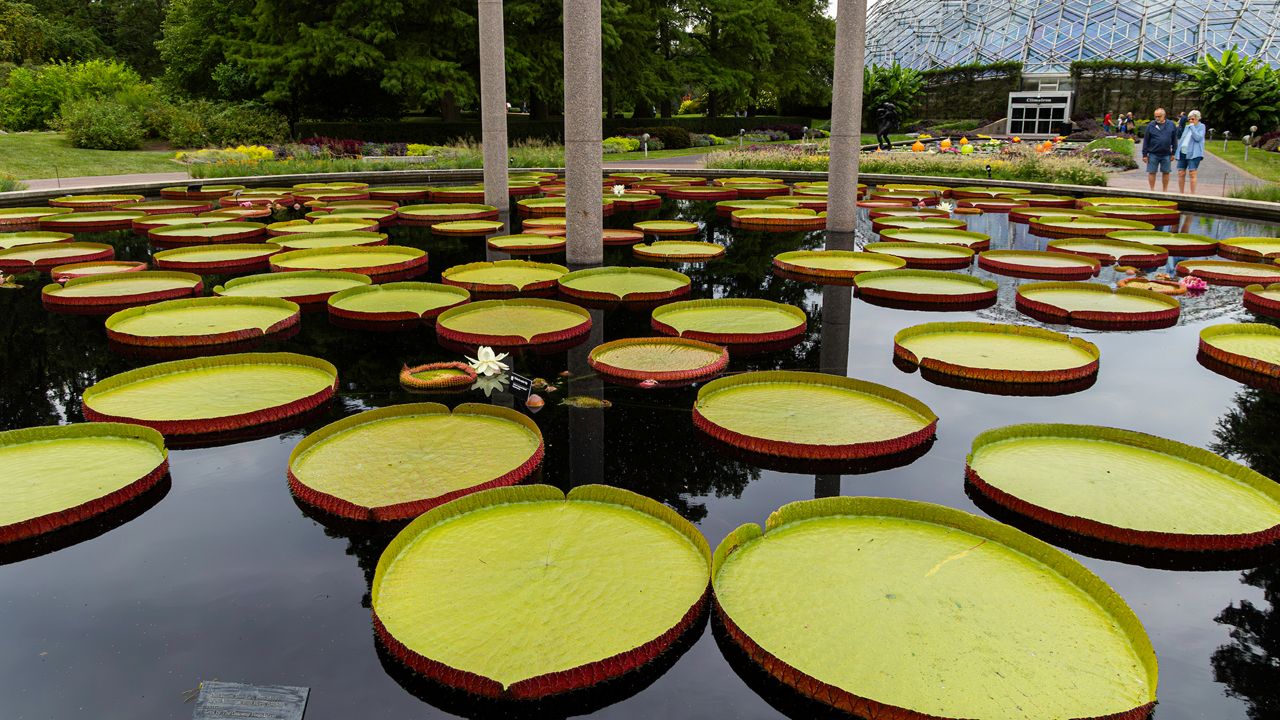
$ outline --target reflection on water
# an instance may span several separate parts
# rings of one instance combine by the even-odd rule
[[[261,346],[324,357],[339,368],[339,394],[321,417],[303,419],[304,427],[222,446],[172,450],[170,486],[123,512],[0,557],[0,718],[54,717],[141,718],[190,716],[181,693],[205,679],[311,686],[308,720],[463,716],[736,718],[815,717],[815,711],[760,681],[700,625],[654,666],[593,693],[534,708],[487,706],[413,679],[379,654],[370,628],[369,587],[380,554],[401,525],[377,527],[320,516],[294,502],[284,481],[288,454],[304,433],[361,410],[406,402],[492,402],[523,410],[525,399],[504,391],[425,397],[404,392],[396,379],[402,365],[458,359],[458,351],[439,347],[429,327],[382,332],[338,328],[311,312],[295,337]],[[759,522],[782,503],[837,494],[895,496],[983,512],[964,491],[963,460],[976,433],[1017,422],[1087,422],[1141,430],[1231,455],[1272,477],[1280,477],[1280,396],[1210,372],[1195,362],[1195,335],[1208,323],[1255,319],[1240,307],[1240,290],[1222,287],[1183,301],[1182,319],[1172,328],[1140,333],[1055,327],[1098,344],[1103,362],[1096,382],[1064,396],[1018,397],[947,387],[893,366],[892,336],[906,326],[945,319],[1033,323],[1012,305],[1019,280],[970,271],[999,282],[999,301],[990,308],[946,313],[881,307],[856,299],[850,289],[785,279],[770,272],[774,254],[797,248],[855,248],[875,240],[867,223],[858,234],[736,232],[705,203],[667,201],[661,211],[615,215],[606,221],[615,228],[656,216],[694,220],[705,226],[698,238],[727,246],[723,260],[677,266],[692,278],[692,297],[757,297],[800,306],[810,318],[807,332],[794,345],[732,356],[730,370],[805,369],[856,377],[904,390],[929,405],[940,417],[938,440],[912,454],[871,465],[800,466],[752,456],[712,443],[694,430],[689,415],[698,387],[646,390],[607,384],[590,371],[585,354],[599,342],[652,334],[647,311],[618,307],[593,310],[590,339],[565,351],[513,353],[512,370],[530,378],[567,379],[533,417],[545,436],[546,462],[532,480],[561,488],[601,481],[658,499],[700,526],[713,546],[742,522]],[[1272,619],[1278,565],[1254,557],[1237,562],[1248,570],[1151,569],[1139,557],[1117,557],[1059,540],[1128,599],[1151,634],[1162,663],[1160,719],[1276,717],[1277,633]],[[22,291],[0,291],[0,425],[2,429],[80,421],[79,393],[101,378],[150,363],[115,353],[106,344],[101,319],[47,314],[39,305],[40,280],[25,277]],[[500,258],[475,238],[434,238],[423,228],[390,228],[394,241],[430,251],[430,280],[452,264]],[[994,214],[970,218],[995,237],[994,248],[1043,249],[1046,241]],[[1237,220],[1190,216],[1179,230],[1216,236],[1276,235],[1276,228]],[[147,243],[127,232],[85,237],[112,242],[123,259],[146,258]],[[609,409],[587,409],[560,404],[570,395],[608,400]],[[634,264],[628,247],[608,247],[607,264]],[[1115,272],[1105,268],[1098,281],[1114,282]]]

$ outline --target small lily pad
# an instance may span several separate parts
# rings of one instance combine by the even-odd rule
[[[1178,263],[1176,268],[1179,275],[1192,275],[1203,279],[1212,284],[1243,286],[1258,283],[1266,284],[1280,282],[1280,268],[1273,264],[1257,264],[1244,262],[1203,260],[1185,260]]]
[[[1056,383],[1074,381],[1097,374],[1100,354],[1097,347],[1089,342],[1047,329],[1005,324],[970,322],[940,322],[912,326],[897,333],[894,340],[894,355],[901,360],[928,370],[969,380],[1010,383]]]
[[[590,313],[574,305],[554,300],[520,298],[507,300],[486,300],[467,304],[447,310],[437,318],[437,333],[440,338],[465,345],[496,345],[504,347],[515,347],[550,344],[573,340],[587,334],[592,324]]]
[[[1175,323],[1180,313],[1180,305],[1178,300],[1165,294],[1140,288],[1122,287],[1114,289],[1098,283],[1078,282],[1043,282],[1023,284],[1017,288],[1016,304],[1019,309],[1035,317],[1100,329],[1116,328],[1161,327]]]
[[[664,385],[688,383],[709,379],[720,373],[728,365],[729,355],[724,347],[686,338],[670,337],[628,338],[605,343],[593,349],[587,359],[592,368],[607,378],[632,384],[650,381]]]
[[[668,236],[696,234],[700,228],[698,224],[693,222],[670,220],[651,220],[634,223],[633,228],[647,234],[662,236]]]
[[[524,234],[497,236],[488,238],[487,243],[489,249],[514,255],[528,255],[554,253],[565,250],[566,239],[526,233]]]
[[[1072,280],[1085,280],[1096,275],[1100,270],[1101,262],[1093,257],[1057,252],[1022,250],[987,250],[978,256],[978,267],[993,273],[1015,277]]]

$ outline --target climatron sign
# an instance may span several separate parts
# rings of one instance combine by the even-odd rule
[[[1007,117],[1007,134],[1025,137],[1049,137],[1059,134],[1067,124],[1070,114],[1072,93],[1066,91],[1058,92],[1022,91],[1009,93]]]

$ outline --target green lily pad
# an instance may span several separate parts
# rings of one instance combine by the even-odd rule
[[[119,506],[156,485],[168,473],[167,452],[162,435],[151,429],[121,423],[81,423],[73,425],[36,427],[0,433],[0,465],[6,469],[0,476],[0,492],[4,493],[5,501],[0,507],[0,544],[23,540],[93,517]]]
[[[155,214],[178,213],[195,213],[208,211],[213,207],[208,202],[166,199],[160,200],[127,203],[117,208],[132,211],[143,212],[149,215]]]
[[[1241,257],[1253,259],[1262,258],[1267,258],[1271,259],[1280,258],[1280,238],[1268,237],[1234,237],[1219,242],[1218,247],[1219,254],[1228,257]]]
[[[896,333],[894,350],[895,356],[913,365],[918,365],[928,370],[971,380],[1026,383],[1050,383],[1077,380],[1097,374],[1099,355],[1098,347],[1089,342],[1047,329],[1005,324],[972,322],[939,322],[913,326]]]
[[[83,209],[104,209],[111,208],[124,203],[135,203],[144,200],[144,196],[132,194],[101,194],[99,195],[71,195],[54,198],[48,201],[51,207]]]
[[[1060,217],[1047,216],[1031,219],[1030,224],[1033,233],[1055,237],[1104,236],[1116,231],[1131,230],[1153,230],[1155,226],[1151,223],[1141,221],[1093,216],[1085,217]]]
[[[567,496],[552,486],[536,485],[483,491],[427,512],[404,529],[381,555],[371,588],[375,630],[392,655],[414,668],[425,668],[433,678],[477,696],[530,699],[585,687],[622,674],[651,661],[684,634],[701,612],[708,587],[710,553],[700,532],[665,506],[631,492],[597,485],[575,487]]]
[[[183,224],[175,226],[154,228],[148,231],[148,237],[158,243],[169,245],[186,245],[211,244],[223,242],[232,243],[245,242],[265,236],[266,230],[264,224],[251,222],[214,222],[208,223]]]
[[[480,219],[496,219],[498,215],[498,209],[490,205],[463,203],[436,203],[432,204],[411,205],[400,207],[397,212],[401,221],[410,224],[421,224],[432,225],[439,222]]]
[[[313,222],[325,219],[366,220],[381,223],[392,221],[397,218],[397,207],[374,207],[370,208],[354,207],[326,207],[306,213],[305,218]]]
[[[1172,208],[1177,209],[1176,201],[1152,199],[1136,197],[1112,196],[1081,197],[1077,202],[1082,206],[1086,207],[1095,206],[1099,207],[1112,206],[1138,207],[1142,206]]]
[[[470,293],[462,288],[437,283],[415,282],[393,282],[352,288],[333,294],[328,300],[329,314],[334,317],[358,321],[395,321],[429,319],[449,308],[465,303],[470,299]]]
[[[892,270],[862,273],[854,277],[854,281],[860,295],[900,301],[927,303],[945,303],[950,302],[965,303],[985,301],[995,297],[997,283],[965,274],[930,270]]]
[[[768,199],[736,199],[716,202],[716,209],[718,214],[727,215],[737,210],[747,209],[756,210],[785,210],[795,207],[794,204],[780,200]]]
[[[374,199],[383,199],[397,201],[420,200],[426,199],[434,187],[425,185],[414,185],[396,186],[373,186],[368,188],[370,197]]]
[[[280,235],[273,238],[274,243],[286,250],[293,250],[363,246],[385,245],[388,237],[385,233],[362,231],[353,232],[323,233],[303,233]]]
[[[1154,224],[1165,225],[1176,223],[1180,215],[1179,211],[1175,208],[1152,206],[1132,206],[1101,205],[1093,207],[1099,217],[1116,218],[1149,222]]]
[[[358,413],[321,428],[297,444],[289,459],[289,486],[300,499],[332,514],[353,519],[382,521],[413,518],[438,505],[478,490],[515,484],[538,466],[543,453],[541,432],[527,416],[507,408],[481,404],[462,404],[452,411],[437,402],[394,406]],[[482,455],[472,452],[476,441],[483,441],[487,449]]]
[[[633,255],[646,259],[670,262],[700,262],[717,258],[725,254],[725,247],[714,243],[695,241],[656,241],[652,243],[642,243],[633,246]]]
[[[966,221],[947,217],[925,216],[919,217],[897,216],[886,217],[876,218],[872,223],[879,229],[942,229],[946,228],[953,229],[962,229],[966,227]]]
[[[417,248],[394,245],[378,245],[374,246],[349,246],[316,248],[284,252],[271,256],[270,263],[273,271],[319,270],[340,270],[368,275],[376,281],[412,276],[425,271],[428,257],[426,252]]]
[[[1159,246],[1121,240],[1102,238],[1095,239],[1087,238],[1053,240],[1047,244],[1048,251],[1074,254],[1094,258],[1106,264],[1116,263],[1144,267],[1153,267],[1161,265],[1168,259],[1168,251]]]
[[[1280,268],[1273,264],[1258,264],[1243,262],[1204,260],[1185,260],[1178,263],[1176,272],[1180,275],[1191,275],[1202,278],[1211,283],[1242,286],[1257,283],[1269,283],[1280,282]]]
[[[528,234],[510,235],[489,237],[486,244],[490,249],[515,255],[548,253],[563,250],[567,241],[562,237],[550,237],[542,235]]]
[[[1218,241],[1206,236],[1189,233],[1173,233],[1153,230],[1151,231],[1120,231],[1109,233],[1106,237],[1117,240],[1141,243],[1162,247],[1174,255],[1203,254],[1212,254],[1218,246]]]
[[[166,301],[118,311],[106,319],[108,339],[124,344],[161,347],[181,347],[220,344],[255,338],[283,331],[297,325],[300,320],[300,307],[295,303],[277,298],[263,297],[202,297]]]
[[[1011,221],[1026,223],[1035,218],[1043,217],[1054,218],[1073,218],[1092,217],[1097,215],[1096,211],[1089,208],[1071,208],[1043,207],[1033,205],[1029,207],[1019,207],[1011,208],[1009,213]]]
[[[1107,584],[1061,551],[1007,526],[943,506],[888,498],[835,497],[789,504],[772,513],[764,530],[751,523],[733,530],[715,551],[713,573],[715,598],[729,636],[774,678],[822,702],[871,717],[988,718],[1035,720],[1049,718],[1145,717],[1155,703],[1158,673],[1156,655],[1137,617]]]
[[[1205,450],[1147,434],[1090,425],[1013,425],[982,433],[975,439],[967,463],[967,475],[974,487],[1002,506],[1059,528],[1107,541],[1159,549],[1205,551],[1259,547],[1280,540],[1280,486],[1258,473]]]
[[[74,236],[68,233],[37,231],[25,231],[23,232],[0,233],[0,250],[5,250],[22,246],[36,245],[65,242],[72,240]]]
[[[377,232],[379,226],[376,221],[357,219],[347,219],[341,216],[331,217],[313,221],[297,220],[273,223],[266,226],[268,234],[275,236],[293,234],[326,233]]]
[[[651,324],[654,329],[664,334],[723,344],[756,344],[787,340],[803,333],[807,327],[807,317],[801,308],[765,300],[720,298],[718,299],[682,301],[664,305],[652,310]]]
[[[370,284],[370,278],[362,274],[338,271],[298,271],[285,273],[271,273],[234,278],[221,285],[216,286],[213,290],[216,295],[232,297],[260,297],[277,298],[301,304],[322,302],[335,293],[352,288],[363,287]]]
[[[774,257],[773,264],[778,269],[797,274],[819,277],[851,278],[862,272],[899,269],[906,265],[907,260],[869,251],[861,252],[841,250],[799,250],[780,253]]]
[[[146,270],[146,263],[130,261],[92,261],[88,262],[69,263],[55,266],[48,271],[55,282],[63,282],[76,278],[128,272],[136,272]]]
[[[571,340],[585,334],[592,325],[590,314],[582,308],[559,301],[529,298],[505,300],[488,300],[471,303],[447,310],[437,318],[437,335],[444,339],[468,345],[488,345],[515,346],[547,344]]]
[[[1200,334],[1200,350],[1214,359],[1251,372],[1280,378],[1280,328],[1264,323],[1228,323],[1204,328]]]
[[[986,250],[990,245],[990,236],[984,233],[962,230],[943,228],[920,228],[914,229],[901,228],[897,229],[888,229],[880,233],[881,240],[889,242],[910,242],[964,246],[976,251]]]
[[[608,301],[655,301],[688,294],[690,287],[690,277],[672,270],[640,267],[607,266],[570,272],[559,277],[557,281],[562,294],[582,299]]]
[[[336,181],[332,182],[312,182],[295,184],[292,189],[299,190],[327,190],[331,191],[354,190],[363,190],[369,187],[368,183],[351,181]]]
[[[290,353],[243,353],[160,363],[125,372],[101,380],[83,392],[84,413],[87,420],[128,422],[153,428],[166,435],[201,435],[241,429],[285,419],[314,409],[332,397],[337,380],[337,372],[333,365],[321,359]]]
[[[561,265],[520,260],[503,260],[499,261],[470,263],[447,268],[442,274],[442,283],[465,288],[474,292],[503,293],[516,293],[550,289],[555,287],[557,280],[568,272],[568,268]]]
[[[504,222],[493,220],[464,220],[462,221],[449,221],[434,224],[431,229],[433,233],[443,235],[483,235],[501,231],[505,226]]]
[[[543,217],[529,218],[521,220],[522,228],[565,228],[567,225],[567,218],[560,216],[553,216],[551,217]]]
[[[963,268],[970,264],[975,254],[973,250],[966,246],[915,242],[877,242],[867,244],[864,248],[865,252],[886,255],[903,259],[908,267],[917,268]]]
[[[1090,257],[1065,253],[1024,250],[989,250],[981,253],[978,259],[979,267],[994,273],[1019,277],[1037,277],[1057,278],[1069,280],[1083,280],[1098,274],[1101,265],[1100,260]]]
[[[211,200],[232,194],[237,191],[242,191],[246,189],[244,185],[200,185],[196,191],[189,190],[187,186],[170,186],[161,189],[160,193],[161,197],[169,199],[207,199]]]
[[[822,373],[790,371],[747,372],[711,381],[700,389],[694,408],[694,424],[718,440],[757,453],[807,459],[859,459],[900,453],[927,442],[933,436],[937,418],[927,406],[906,394],[878,384]]]
[[[1011,196],[1027,194],[1031,194],[1031,190],[1020,188],[993,186],[958,186],[951,189],[953,196],[958,198],[967,197],[992,197]]]
[[[1280,284],[1271,284],[1265,286],[1261,284],[1251,284],[1244,288],[1243,304],[1246,308],[1258,314],[1270,317],[1280,317]]]
[[[154,254],[153,259],[157,267],[164,269],[185,270],[195,272],[223,272],[266,267],[270,256],[280,252],[280,246],[270,243],[229,243],[225,244],[190,246],[161,251]]]
[[[686,338],[666,337],[650,338],[626,338],[605,343],[593,349],[588,356],[588,362],[594,370],[607,377],[635,382],[653,381],[659,383],[693,382],[715,376],[728,365],[729,354],[723,347]]]
[[[110,245],[99,243],[73,242],[52,242],[42,244],[22,245],[0,251],[0,271],[18,272],[39,271],[46,271],[57,265],[71,263],[110,259],[114,257],[114,248]]]
[[[0,208],[0,226],[14,226],[35,225],[41,219],[46,217],[69,214],[75,211],[71,208],[41,207],[13,207],[11,208]]]
[[[126,306],[199,295],[204,288],[201,276],[191,273],[167,271],[136,271],[85,275],[68,279],[65,284],[53,283],[42,288],[42,303],[47,309],[90,314],[106,313]]]
[[[1180,314],[1180,305],[1177,299],[1151,290],[1127,287],[1113,289],[1106,285],[1084,282],[1044,282],[1023,284],[1017,288],[1016,304],[1019,309],[1086,326],[1104,327],[1109,324],[1171,324]]]
[[[693,222],[670,220],[651,220],[634,223],[632,227],[644,233],[662,236],[671,235],[685,235],[697,233],[700,229],[698,224]]]
[[[118,229],[128,229],[134,220],[146,217],[145,213],[116,210],[108,211],[82,212],[47,216],[39,219],[39,226],[43,229],[64,230],[68,232],[83,232],[102,231]]]

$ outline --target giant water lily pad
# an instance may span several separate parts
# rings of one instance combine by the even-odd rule
[[[149,215],[180,214],[178,213],[194,214],[211,211],[213,207],[211,203],[197,201],[164,199],[160,200],[125,203],[114,207],[118,209],[145,213]]]
[[[1040,207],[1034,205],[1029,207],[1016,207],[1009,210],[1009,221],[1026,224],[1037,218],[1043,217],[1060,218],[1075,218],[1097,216],[1096,212],[1087,208],[1078,209],[1072,208]]]
[[[88,519],[122,505],[156,485],[168,471],[167,454],[163,437],[153,429],[121,423],[81,423],[72,425],[37,427],[0,432],[0,490],[6,500],[0,507],[0,545],[30,538]]]
[[[1207,236],[1190,233],[1175,233],[1152,230],[1150,231],[1119,231],[1110,233],[1106,236],[1111,239],[1148,244],[1165,248],[1171,255],[1184,256],[1212,255],[1216,250],[1219,242]]]
[[[1027,194],[1031,194],[1031,190],[1020,188],[997,186],[960,186],[951,188],[952,196],[956,198],[989,198],[1017,196]]]
[[[738,199],[734,200],[725,200],[716,203],[716,213],[721,216],[730,216],[734,211],[743,209],[758,210],[784,210],[797,207],[793,204],[782,200],[768,199]]]
[[[967,304],[988,302],[994,300],[998,287],[995,282],[960,273],[926,270],[892,270],[863,273],[856,276],[854,281],[860,296],[898,302],[926,304]]]
[[[681,384],[703,380],[717,375],[727,366],[729,358],[727,350],[720,346],[686,338],[670,337],[628,338],[605,343],[593,349],[588,357],[588,362],[595,371],[610,379],[634,384],[651,381],[660,384]]]
[[[643,243],[635,245],[632,249],[633,255],[640,258],[662,262],[701,262],[722,257],[725,253],[725,247],[714,243],[695,241],[656,241],[652,243]]]
[[[162,188],[160,194],[162,198],[184,200],[214,200],[236,192],[245,190],[245,186],[241,185],[223,184],[225,185],[202,185],[192,189],[186,186],[173,186]]]
[[[620,195],[614,194],[609,196],[613,201],[613,207],[621,212],[647,210],[661,208],[662,200],[661,196],[649,193],[632,192]]]
[[[953,245],[917,242],[877,242],[864,245],[864,251],[900,258],[906,263],[906,267],[916,269],[962,269],[970,265],[975,254],[971,248],[961,245]]]
[[[1176,270],[1179,275],[1190,275],[1201,278],[1213,284],[1244,286],[1257,283],[1271,283],[1280,282],[1280,268],[1273,264],[1259,264],[1244,262],[1204,260],[1185,260],[1178,263]]]
[[[338,271],[299,271],[286,273],[270,273],[230,279],[223,285],[218,285],[213,290],[216,295],[232,297],[254,297],[277,298],[303,305],[325,302],[331,295],[347,289],[368,286],[372,280],[363,274]]]
[[[215,345],[254,339],[291,329],[300,322],[300,309],[298,304],[282,299],[266,297],[214,297],[171,300],[122,310],[106,319],[107,337],[120,344],[153,347],[185,347]]]
[[[538,217],[525,219],[521,221],[522,231],[529,232],[535,229],[557,229],[564,230],[567,226],[567,219],[563,216],[553,216],[551,217]]]
[[[733,226],[748,230],[787,232],[820,230],[826,227],[826,216],[809,209],[795,207],[787,209],[765,210],[749,209],[732,211],[731,220]]]
[[[1104,541],[1164,550],[1214,551],[1258,548],[1280,540],[1280,486],[1258,473],[1205,450],[1147,434],[1090,425],[1033,424],[1004,427],[979,434],[967,461],[967,479],[978,491],[1003,507],[1058,528]]]
[[[437,333],[440,338],[466,345],[496,345],[507,347],[550,344],[573,340],[587,334],[592,324],[590,314],[585,310],[569,303],[545,299],[522,298],[506,300],[488,300],[471,303],[447,310],[437,318]]]
[[[534,234],[518,234],[490,237],[486,242],[489,249],[514,255],[524,255],[547,254],[563,251],[567,241],[564,237],[557,238]]]
[[[1222,363],[1251,372],[1272,377],[1280,377],[1280,328],[1263,323],[1229,323],[1207,327],[1201,331],[1199,345],[1201,353]]]
[[[716,550],[712,577],[716,603],[729,637],[776,679],[814,699],[861,717],[1020,719],[1147,717],[1155,703],[1158,671],[1155,653],[1137,617],[1108,585],[1066,554],[1006,525],[938,505],[888,498],[835,497],[789,504],[771,514],[764,530],[751,523],[732,531]]]
[[[805,459],[841,460],[860,459],[902,453],[931,440],[938,420],[931,410],[918,400],[886,386],[824,373],[789,371],[765,371],[740,374],[711,381],[700,389],[693,413],[694,425],[718,440],[755,453]]]
[[[989,250],[979,254],[978,263],[980,268],[996,274],[1027,278],[1039,278],[1069,280],[1085,280],[1096,275],[1100,271],[1101,263],[1098,259],[1086,256],[1057,252],[1022,250]]]
[[[910,242],[953,245],[959,245],[977,251],[987,250],[990,246],[990,236],[980,232],[943,228],[927,228],[903,229],[888,229],[880,233],[881,240],[888,242]]]
[[[958,207],[979,209],[985,213],[1008,213],[1014,209],[1028,206],[1020,200],[1022,196],[1011,196],[1007,197],[962,199],[958,203]]]
[[[967,226],[964,220],[947,217],[931,216],[921,216],[917,217],[905,216],[890,216],[873,219],[873,230],[878,233],[893,229],[909,229],[913,230],[926,229],[963,229]]]
[[[1153,199],[1137,197],[1115,196],[1094,196],[1077,199],[1077,204],[1083,208],[1102,208],[1111,206],[1132,207],[1149,207],[1178,209],[1177,202],[1170,200]]]
[[[178,248],[157,252],[152,256],[157,268],[179,270],[200,273],[206,272],[213,273],[245,272],[265,269],[268,265],[268,258],[282,250],[279,246],[271,243],[202,245]]]
[[[148,238],[158,245],[167,247],[224,243],[241,243],[261,238],[267,233],[264,224],[251,222],[215,222],[151,228],[148,232]]]
[[[644,233],[637,230],[610,228],[605,228],[602,232],[602,240],[605,245],[633,245],[644,240]]]
[[[541,431],[526,415],[507,408],[484,404],[462,404],[452,411],[436,402],[393,406],[352,415],[313,432],[295,447],[289,459],[289,486],[300,499],[331,514],[352,519],[383,521],[413,518],[438,505],[479,490],[515,484],[531,473],[541,461],[543,451]],[[485,443],[485,453],[474,453],[475,442]]]
[[[801,334],[807,329],[807,317],[802,309],[794,306],[758,299],[721,298],[708,300],[694,300],[671,303],[652,310],[651,327],[664,334],[722,344],[764,344],[788,340]]]
[[[129,229],[135,219],[146,217],[145,213],[116,210],[109,211],[79,212],[41,217],[38,224],[41,229],[63,232],[77,233],[100,232]]]
[[[1253,260],[1264,258],[1272,259],[1280,258],[1280,238],[1270,237],[1234,237],[1220,241],[1218,245],[1218,253],[1224,257],[1248,259]]]
[[[1115,263],[1147,268],[1163,265],[1168,260],[1169,252],[1161,246],[1104,238],[1077,238],[1050,241],[1047,245],[1048,251],[1078,255],[1096,259],[1105,264]]]
[[[0,227],[7,226],[27,226],[36,225],[42,218],[74,213],[74,209],[69,208],[45,207],[13,207],[11,208],[0,208]]]
[[[291,353],[243,353],[159,363],[105,378],[86,389],[81,397],[86,420],[127,422],[154,428],[167,436],[215,434],[279,421],[316,409],[333,395],[337,381],[337,369],[322,359]]]
[[[348,246],[316,248],[282,252],[269,258],[271,269],[276,272],[306,270],[339,270],[367,275],[375,282],[385,282],[410,278],[426,272],[428,257],[426,251],[408,246],[383,245],[379,246]]]
[[[109,210],[123,204],[134,204],[144,200],[144,196],[133,194],[102,194],[98,195],[71,195],[54,198],[48,201],[49,207],[64,208],[71,208],[78,212]]]
[[[971,380],[1014,383],[1054,383],[1078,380],[1096,375],[1100,355],[1097,347],[1089,342],[1047,329],[996,323],[955,322],[951,323],[927,323],[907,328],[895,334],[894,353],[897,358],[930,371]]]
[[[0,233],[0,250],[5,250],[22,246],[47,244],[52,243],[67,242],[73,240],[73,235],[68,233],[37,231],[25,231],[21,232]]]
[[[662,236],[672,236],[696,234],[699,230],[699,225],[693,222],[673,220],[651,220],[634,223],[633,228],[647,234]]]
[[[465,220],[461,221],[450,221],[437,223],[431,226],[431,233],[444,236],[479,236],[491,234],[502,231],[506,227],[503,222],[495,220]]]
[[[1154,230],[1154,224],[1142,221],[1113,218],[1106,218],[1095,215],[1087,217],[1056,217],[1048,216],[1031,219],[1029,225],[1033,234],[1048,237],[1064,238],[1085,237],[1101,237],[1117,231],[1132,230]]]
[[[169,214],[148,215],[131,221],[131,228],[136,232],[144,235],[153,229],[179,226],[202,225],[239,220],[239,218],[233,218],[185,213],[173,213]]]
[[[361,231],[336,233],[304,233],[280,235],[273,238],[273,242],[286,250],[294,250],[339,247],[386,245],[388,236],[384,233]]]
[[[499,261],[470,263],[447,268],[442,274],[442,283],[465,288],[471,292],[498,294],[512,294],[550,290],[555,288],[557,280],[569,271],[566,266],[548,263],[539,263],[522,260],[501,260]]]
[[[1180,305],[1177,299],[1155,291],[1140,288],[1122,287],[1114,289],[1102,284],[1083,282],[1042,282],[1024,284],[1017,288],[1016,304],[1019,309],[1039,319],[1104,329],[1111,327],[1124,328],[1172,325],[1180,315]]]
[[[690,278],[682,273],[666,269],[639,267],[608,266],[581,270],[561,275],[557,281],[561,294],[584,300],[603,301],[648,302],[668,299],[688,294],[690,289]]]
[[[874,220],[882,218],[950,218],[950,213],[945,210],[931,207],[901,206],[874,208],[868,210],[868,217]],[[952,227],[963,227],[963,220],[961,225]]]
[[[368,189],[370,198],[400,202],[426,199],[431,191],[436,188],[424,185],[406,185],[404,186],[373,186]]]
[[[773,258],[773,266],[782,271],[807,278],[818,280],[829,278],[848,280],[863,272],[898,269],[906,266],[907,260],[873,252],[859,252],[843,250],[798,250],[780,253]]]
[[[107,314],[125,308],[160,301],[201,295],[204,286],[201,276],[192,273],[169,271],[137,271],[87,275],[69,279],[63,284],[53,283],[42,288],[42,305],[52,311],[82,314]]]
[[[1051,194],[1040,194],[1032,193],[1030,194],[1019,194],[1015,196],[1017,200],[1029,206],[1038,207],[1063,208],[1074,208],[1076,204],[1075,198],[1071,196]]]
[[[266,226],[267,233],[272,236],[299,234],[324,233],[374,232],[379,231],[379,224],[375,221],[356,218],[348,218],[344,216],[330,216],[313,221],[296,220],[272,223]]]
[[[401,223],[412,225],[433,225],[440,222],[468,220],[495,220],[499,217],[497,208],[490,205],[461,203],[440,203],[403,206],[398,209],[398,216]]]
[[[1280,318],[1280,284],[1263,285],[1259,284],[1245,286],[1243,298],[1243,303],[1245,307],[1255,313],[1275,318]]]
[[[666,506],[628,491],[597,485],[578,486],[567,495],[547,485],[484,490],[427,512],[402,531],[383,552],[371,587],[375,632],[390,654],[425,676],[475,695],[512,699],[536,698],[582,688],[622,675],[655,659],[684,634],[703,611],[708,588],[710,553],[700,532]]]
[[[145,262],[105,260],[74,263],[54,266],[49,272],[54,282],[62,283],[75,278],[95,276],[110,274],[142,271],[148,269]]]
[[[1180,217],[1179,211],[1175,208],[1151,206],[1134,206],[1101,205],[1092,207],[1099,217],[1114,218],[1146,222],[1156,225],[1173,225],[1177,223]]]
[[[701,201],[720,201],[733,200],[738,197],[738,192],[734,187],[722,186],[683,186],[670,189],[666,194],[667,198]]]
[[[0,271],[13,272],[47,271],[56,266],[64,264],[114,259],[114,248],[110,245],[99,243],[75,242],[52,242],[40,244],[22,245],[0,251]]]
[[[471,294],[463,288],[436,283],[416,282],[394,282],[351,288],[332,295],[327,302],[329,315],[333,318],[364,323],[401,322],[433,319],[445,310],[468,302]]]

